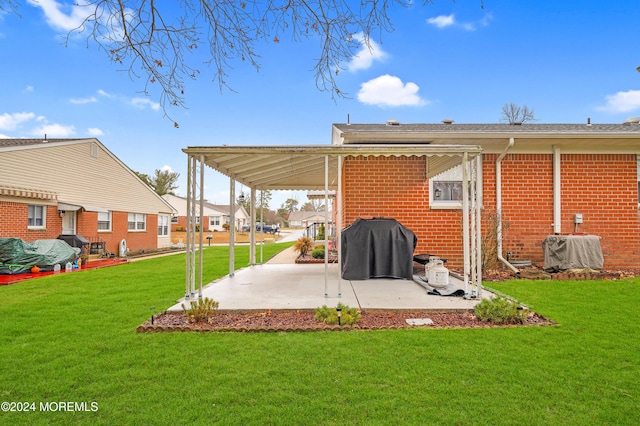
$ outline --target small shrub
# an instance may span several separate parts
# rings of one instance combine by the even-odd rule
[[[305,256],[309,251],[313,249],[314,242],[309,238],[307,237],[300,237],[296,242],[294,246],[294,251],[299,252],[301,256]]]
[[[528,316],[529,310],[525,307],[518,305],[504,297],[497,297],[492,299],[483,299],[475,308],[475,314],[478,319],[485,322],[492,322],[498,324],[519,324],[524,323]]]
[[[324,240],[325,238],[325,226],[322,222],[322,224],[320,224],[316,239],[319,240]]]
[[[317,244],[313,249],[311,253],[311,257],[318,259],[324,259],[325,255],[325,248],[323,244]]]
[[[315,320],[331,325],[338,324],[338,313],[337,309],[341,309],[340,316],[340,325],[348,325],[355,324],[360,321],[361,315],[358,309],[349,307],[338,302],[337,308],[330,308],[324,305],[320,308],[316,308],[315,313]]]
[[[227,223],[224,223],[222,226],[225,231],[229,231],[230,227],[231,226]]]
[[[219,304],[217,301],[207,298],[202,299],[198,299],[197,302],[191,302],[189,308],[186,308],[184,304],[181,305],[189,322],[192,323],[206,322],[210,322],[212,317],[217,314]]]

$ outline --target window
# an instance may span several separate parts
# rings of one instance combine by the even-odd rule
[[[168,236],[169,234],[169,217],[165,215],[159,215],[158,218],[158,236]]]
[[[220,224],[220,216],[210,216],[210,226],[219,226]]]
[[[45,228],[46,224],[46,206],[40,205],[28,205],[28,228]]]
[[[431,208],[460,208],[462,204],[462,166],[459,165],[440,174],[434,177],[430,181],[430,204]]]
[[[111,231],[112,221],[112,215],[110,211],[106,212],[98,212],[98,231]]]
[[[462,165],[459,165],[434,177],[430,181],[430,207],[436,209],[456,209],[462,207],[462,195],[463,191],[462,182]],[[482,177],[479,175],[477,185],[480,192]],[[475,169],[472,165],[469,175],[469,179],[471,179]],[[470,180],[469,186],[470,192],[472,188]]]
[[[178,222],[178,216],[172,216],[171,219],[171,223],[173,224],[177,224]]]
[[[136,213],[128,213],[128,231],[142,231],[146,230],[146,214]]]

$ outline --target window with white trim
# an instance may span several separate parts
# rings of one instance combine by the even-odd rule
[[[158,236],[168,236],[169,234],[169,216],[163,215],[158,215]]]
[[[46,206],[42,205],[28,205],[28,229],[41,229],[46,227]]]
[[[142,231],[146,230],[146,214],[136,213],[128,213],[128,231]]]
[[[177,224],[179,220],[178,216],[172,216],[171,219],[171,223],[173,224]]]
[[[209,218],[210,222],[210,226],[219,226],[221,221],[221,217],[219,216],[210,216]]]
[[[107,211],[109,212],[98,212],[98,232],[104,232],[111,231],[112,229],[112,215],[111,211]]]
[[[430,179],[430,204],[431,208],[461,208],[462,204],[462,166],[459,165],[440,174]]]

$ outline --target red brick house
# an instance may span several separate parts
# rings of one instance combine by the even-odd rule
[[[192,164],[202,162],[251,190],[313,190],[336,191],[335,220],[339,230],[361,218],[383,217],[395,219],[415,233],[418,239],[415,253],[432,253],[448,259],[450,267],[464,269],[465,278],[477,279],[485,256],[508,263],[506,258],[544,263],[543,243],[549,235],[588,234],[599,236],[605,269],[640,268],[640,235],[638,159],[640,152],[640,119],[631,119],[619,124],[455,124],[449,120],[439,124],[403,124],[394,120],[380,124],[333,124],[331,146],[296,146],[188,147],[183,149]],[[483,248],[482,239],[495,234],[496,244]]]
[[[117,255],[123,239],[128,250],[145,250],[171,245],[170,224],[173,208],[144,183],[97,139],[84,139],[0,139],[0,237],[20,238],[28,242],[40,239],[54,239],[61,235],[78,235],[89,241],[97,251],[101,246]]]
[[[519,125],[497,124],[363,124],[334,124],[333,144],[409,143],[414,144],[473,144],[482,147],[481,188],[481,203],[484,219],[482,235],[494,231],[486,217],[500,210],[504,226],[502,245],[502,254],[516,260],[527,260],[543,264],[542,242],[550,234],[584,233],[600,236],[606,269],[640,268],[640,236],[638,155],[640,151],[640,120],[630,120],[622,124],[527,124]],[[344,160],[343,207],[344,224],[361,217],[382,216],[395,218],[418,234],[417,252],[435,252],[459,265],[461,257],[460,210],[450,195],[437,197],[437,190],[445,190],[448,185],[459,186],[460,180],[454,170],[429,179],[425,179],[425,159],[417,157],[348,157]],[[582,223],[576,224],[576,214],[582,215]]]

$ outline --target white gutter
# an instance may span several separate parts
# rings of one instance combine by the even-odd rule
[[[560,234],[561,232],[561,160],[560,149],[554,145],[553,148],[553,224],[554,234]]]
[[[502,252],[502,228],[503,224],[502,219],[502,195],[501,186],[502,188],[501,179],[501,161],[506,155],[508,151],[514,144],[514,138],[510,137],[508,145],[496,160],[496,202],[497,224],[497,258],[517,275],[519,275],[520,271],[503,257]]]

